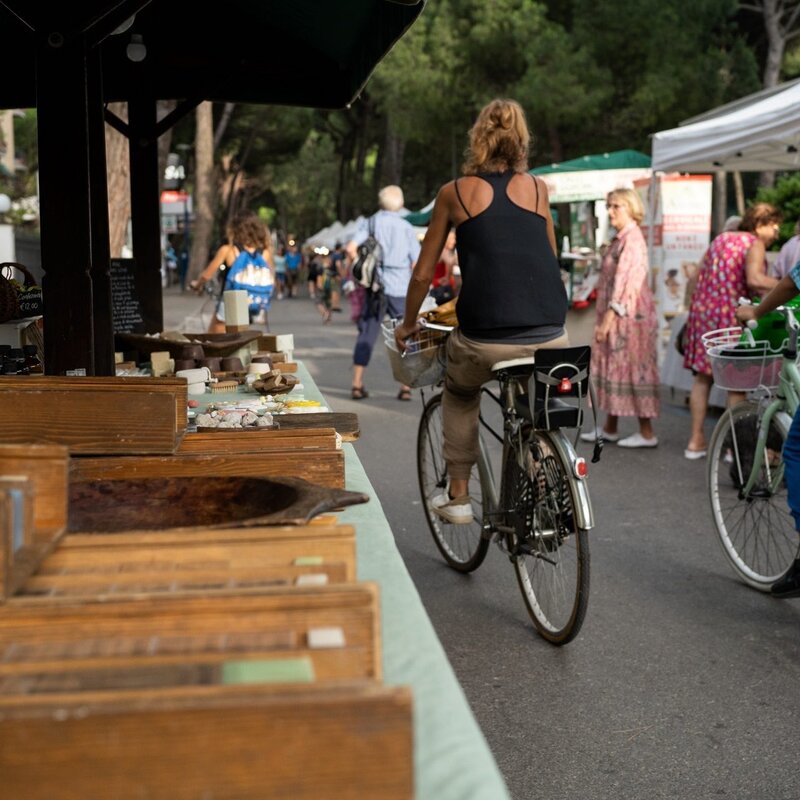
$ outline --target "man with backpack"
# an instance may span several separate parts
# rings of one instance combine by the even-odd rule
[[[404,204],[403,192],[399,186],[391,185],[381,189],[378,195],[380,210],[366,221],[345,249],[358,270],[360,260],[374,262],[377,252],[381,258],[375,265],[375,273],[369,282],[364,307],[358,320],[358,335],[354,351],[351,396],[355,401],[369,397],[364,385],[364,373],[369,362],[385,315],[398,319],[404,316],[405,298],[412,271],[420,252],[420,244],[413,228],[399,213]],[[401,384],[397,399],[407,401],[411,399],[411,388]],[[373,247],[373,239],[379,246],[379,250]]]

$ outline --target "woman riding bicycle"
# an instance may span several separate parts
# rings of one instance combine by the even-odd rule
[[[788,504],[800,536],[800,411],[794,417],[784,444],[783,451],[784,476],[787,488]],[[737,307],[736,318],[745,325],[749,320],[757,320],[765,314],[788,302],[800,293],[800,262],[798,262],[757,305],[745,305]],[[789,569],[771,588],[772,595],[781,598],[800,597],[800,557],[797,557]]]
[[[455,227],[462,283],[456,310],[459,325],[447,342],[447,365],[443,396],[444,458],[448,466],[449,486],[431,502],[438,517],[455,524],[469,524],[473,517],[467,486],[471,469],[478,457],[478,424],[481,386],[492,378],[491,365],[503,360],[530,357],[537,349],[565,347],[569,344],[564,325],[568,303],[556,255],[556,242],[546,186],[541,179],[527,173],[529,134],[523,109],[513,100],[495,99],[482,109],[470,132],[463,177],[442,186],[436,198],[429,227],[407,293],[404,320],[394,331],[399,350],[405,351],[405,340],[418,331],[417,312],[428,292],[437,262],[451,227]]]

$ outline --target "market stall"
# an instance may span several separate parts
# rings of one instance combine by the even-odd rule
[[[800,80],[795,80],[760,91],[714,109],[690,120],[676,128],[653,134],[652,165],[654,171],[695,173],[729,171],[796,170],[800,164]],[[692,385],[691,373],[682,367],[682,361],[672,346],[667,346],[662,369],[662,382],[669,387],[685,390]],[[685,308],[680,308],[670,323],[673,338],[685,318]],[[725,394],[715,389],[711,398],[713,405],[725,406]],[[656,215],[657,195],[651,194],[651,214]],[[681,179],[688,186],[700,176],[692,175]]]
[[[0,411],[9,422],[0,455],[0,519],[7,523],[0,541],[0,654],[15,651],[13,673],[0,686],[0,772],[13,795],[44,799],[69,781],[77,796],[176,798],[222,794],[253,799],[267,796],[460,800],[508,797],[500,775],[403,563],[373,488],[350,442],[359,435],[355,414],[333,414],[304,365],[292,359],[292,335],[240,332],[224,358],[243,362],[237,370],[184,365],[199,378],[0,377]],[[209,359],[196,342],[164,337],[126,337],[124,343],[144,349],[150,364]],[[254,388],[270,380],[274,395]],[[256,483],[270,489],[255,496]]]
[[[615,152],[584,156],[574,159],[533,168],[530,173],[541,177],[547,185],[551,206],[557,207],[555,215],[556,229],[569,232],[561,242],[560,261],[565,274],[568,293],[573,308],[579,309],[586,308],[592,301],[599,274],[599,248],[609,238],[605,199],[609,191],[622,187],[633,188],[635,181],[650,176],[649,157],[634,150],[623,150]],[[563,209],[568,211],[569,219],[560,219]]]

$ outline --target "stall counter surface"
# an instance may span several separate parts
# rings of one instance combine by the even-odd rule
[[[380,587],[384,680],[388,685],[406,685],[412,687],[414,707],[415,793],[416,800],[509,800],[509,795],[497,766],[394,542],[394,537],[376,494],[352,444],[344,443],[347,490],[367,493],[371,499],[367,504],[351,507],[337,514],[339,522],[353,525],[356,530],[358,579],[378,582]],[[303,363],[299,363],[297,375],[302,381],[304,398],[328,405]],[[250,394],[223,393],[199,395],[200,409],[211,403],[254,397]]]

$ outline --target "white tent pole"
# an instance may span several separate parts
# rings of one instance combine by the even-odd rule
[[[653,268],[653,264],[655,233],[655,218],[656,204],[657,182],[657,174],[654,169],[651,175],[650,190],[648,196],[648,213],[649,217],[647,242],[648,256],[648,264],[650,268],[650,278],[651,290],[655,293],[655,280]]]

